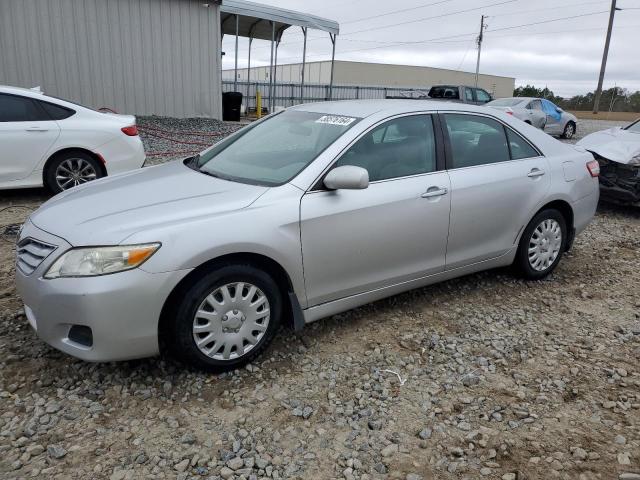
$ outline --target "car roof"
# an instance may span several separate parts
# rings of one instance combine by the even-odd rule
[[[361,118],[365,118],[377,113],[382,112],[390,115],[422,111],[457,111],[487,113],[486,107],[439,100],[383,99],[377,100],[351,100],[311,103],[298,105],[290,108],[290,110],[304,111],[318,113],[333,115],[351,116]]]
[[[0,85],[0,92],[5,93],[23,95],[33,97],[43,96],[44,95],[41,91],[37,90],[39,87],[34,87],[35,89],[19,87],[10,86],[4,85]]]

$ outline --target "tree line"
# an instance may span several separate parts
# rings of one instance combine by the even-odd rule
[[[562,108],[566,110],[588,111],[594,107],[595,91],[582,95],[577,95],[570,98],[565,98],[557,96],[549,89],[545,87],[541,89],[531,85],[528,85],[523,87],[519,87],[514,90],[514,97],[533,97],[546,98]],[[600,111],[628,112],[640,112],[640,91],[632,92],[620,87],[615,87],[603,91],[600,102]]]

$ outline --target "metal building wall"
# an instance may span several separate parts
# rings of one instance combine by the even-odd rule
[[[26,87],[41,86],[45,93],[61,97],[96,108],[108,107],[122,113],[184,117],[194,116],[221,117],[220,30],[219,8],[214,1],[207,8],[198,0],[0,0],[0,84]]]
[[[419,66],[412,66],[345,61],[335,61],[334,84],[341,85],[378,86],[415,88],[420,87],[424,88],[437,84],[452,84],[473,85],[475,81],[475,73]],[[512,97],[515,86],[515,78],[482,74],[479,77],[479,86],[494,94],[498,97]],[[311,84],[328,84],[330,77],[330,61],[308,62],[305,67],[305,81]],[[301,64],[278,65],[277,76],[277,82],[300,82]],[[256,67],[251,69],[251,81],[268,81],[268,67]],[[247,68],[238,70],[239,81],[247,81]],[[233,70],[223,70],[223,79],[233,80]]]

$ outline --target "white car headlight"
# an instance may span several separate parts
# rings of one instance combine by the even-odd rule
[[[97,276],[130,270],[138,267],[151,257],[160,247],[160,243],[120,246],[75,248],[67,251],[56,260],[43,277],[47,279],[52,279],[64,277],[82,277]]]

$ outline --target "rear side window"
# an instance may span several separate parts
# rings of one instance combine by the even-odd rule
[[[52,120],[62,120],[70,117],[76,113],[74,110],[58,105],[46,102],[38,101],[39,105],[42,107]]]
[[[532,147],[524,138],[517,134],[513,131],[507,128],[507,136],[512,159],[515,160],[527,158],[531,158],[540,156],[539,152]]]
[[[465,89],[465,98],[467,102],[474,102],[473,94],[471,89]]]
[[[511,159],[504,128],[501,123],[489,118],[472,115],[456,114],[445,114],[446,123],[451,146],[452,162],[452,168],[462,168],[508,161]]]
[[[39,108],[35,101],[29,98],[15,95],[4,94],[0,94],[0,122],[18,122],[41,121],[50,120],[45,112]]]

